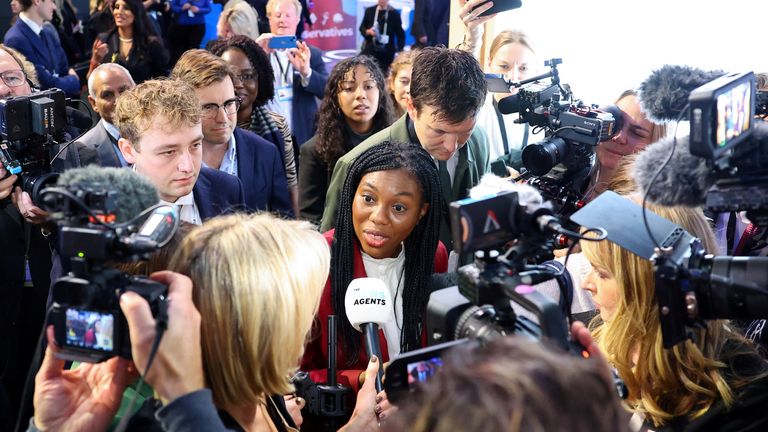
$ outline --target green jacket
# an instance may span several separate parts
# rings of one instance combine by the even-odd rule
[[[389,127],[378,132],[367,139],[340,158],[335,165],[326,196],[325,208],[320,231],[324,232],[334,228],[338,209],[339,194],[341,193],[349,168],[358,156],[370,148],[387,140],[405,142],[411,142],[408,132],[406,114]],[[454,176],[451,197],[444,197],[447,203],[467,197],[470,188],[479,183],[481,177],[490,170],[489,153],[486,132],[480,127],[476,125],[466,145],[459,150],[459,159]],[[450,242],[446,243],[443,234],[441,238],[449,249]]]

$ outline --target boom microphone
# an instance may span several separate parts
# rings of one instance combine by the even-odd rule
[[[498,109],[500,113],[505,115],[519,112],[520,105],[519,102],[519,94],[512,94],[512,95],[505,97],[498,101]]]
[[[655,71],[639,86],[639,98],[642,109],[651,121],[658,123],[676,121],[687,104],[690,93],[695,89],[725,74],[723,71],[707,71],[687,66],[665,65]]]
[[[59,176],[57,183],[58,187],[69,189],[77,185],[87,185],[101,189],[115,191],[112,197],[114,202],[116,222],[125,222],[131,220],[146,209],[160,203],[156,188],[145,178],[132,170],[123,168],[87,166],[89,167],[67,170]]]
[[[370,360],[371,356],[376,355],[382,362],[381,348],[380,348],[378,331],[380,326],[385,328],[385,336],[389,333],[386,329],[391,322],[390,315],[392,304],[392,297],[384,282],[376,278],[359,278],[352,280],[346,291],[345,300],[345,306],[347,317],[354,328],[363,333],[366,347],[366,352]],[[375,381],[376,393],[382,391],[382,381],[384,370],[380,367]],[[390,337],[387,342],[395,343],[396,338]]]
[[[715,178],[705,159],[692,155],[689,149],[689,137],[685,136],[677,139],[672,158],[655,179],[653,184],[650,183],[655,173],[667,160],[674,144],[674,138],[670,137],[648,146],[638,154],[632,169],[632,176],[642,192],[647,193],[650,201],[660,205],[671,206],[680,205],[692,207],[700,206],[705,203],[707,192],[714,183]]]

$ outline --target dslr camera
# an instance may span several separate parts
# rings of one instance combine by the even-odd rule
[[[118,206],[122,203],[111,182],[73,181],[65,186],[50,187],[41,191],[41,206],[51,213],[58,227],[59,253],[70,260],[71,272],[55,281],[52,291],[53,304],[49,316],[49,322],[53,324],[56,342],[61,347],[60,358],[88,362],[99,362],[115,356],[131,359],[131,348],[127,323],[119,305],[119,296],[126,291],[136,292],[147,300],[156,319],[163,322],[166,318],[166,302],[167,286],[144,277],[132,276],[112,267],[112,263],[129,262],[145,258],[172,239],[180,220],[174,207],[157,205],[144,211],[129,221],[117,223]],[[74,169],[62,174],[59,182],[71,180]],[[103,170],[124,171],[115,167]]]
[[[19,96],[0,100],[0,161],[10,174],[20,176],[16,184],[32,197],[33,201],[38,202],[39,192],[56,181],[57,174],[51,171],[51,161],[60,143],[66,141],[65,130],[67,126],[66,100],[63,91],[53,88],[26,96]]]

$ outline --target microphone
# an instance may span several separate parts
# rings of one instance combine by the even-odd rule
[[[391,321],[390,314],[392,302],[390,291],[382,280],[375,278],[359,278],[351,281],[346,291],[345,300],[345,306],[347,317],[354,328],[364,334],[366,352],[369,358],[374,354],[382,361],[381,351],[378,333],[379,327]],[[375,384],[377,393],[382,390],[383,368],[379,367]],[[395,342],[397,338],[391,338],[387,341]]]
[[[656,123],[662,123],[672,121],[676,121],[687,104],[690,93],[695,89],[725,74],[723,71],[706,71],[688,66],[664,65],[660,69],[653,71],[649,77],[640,84],[639,91],[640,105],[650,120]]]
[[[519,94],[512,94],[512,95],[505,97],[498,101],[498,108],[500,113],[505,115],[519,112],[520,105],[519,100]]]
[[[631,175],[643,193],[648,192],[648,199],[657,204],[667,206],[679,205],[693,207],[705,204],[707,192],[715,182],[715,177],[706,160],[690,153],[688,135],[677,139],[672,158],[655,179],[654,184],[650,183],[656,171],[662,166],[669,156],[674,141],[673,137],[663,139],[657,143],[648,146],[638,154],[632,169]]]
[[[59,188],[70,189],[87,187],[115,191],[111,198],[115,205],[115,222],[125,222],[132,219],[148,208],[158,204],[159,198],[156,188],[144,177],[130,169],[122,168],[89,166],[84,168],[77,168],[64,171],[59,177],[56,184]]]
[[[668,206],[679,205],[693,207],[707,205],[707,194],[717,180],[716,173],[708,164],[706,159],[691,154],[688,135],[677,139],[674,154],[651,186],[650,182],[654,174],[666,161],[672,148],[673,138],[666,138],[649,146],[637,155],[631,174],[643,193],[647,191],[649,200],[657,204]],[[768,145],[768,123],[756,122],[753,127],[751,140],[757,143],[756,148],[761,149]],[[756,164],[764,164],[758,152],[753,158]]]

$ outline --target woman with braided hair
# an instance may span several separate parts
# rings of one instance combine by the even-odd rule
[[[447,251],[438,238],[442,198],[436,165],[430,155],[418,145],[386,141],[361,154],[351,167],[343,187],[335,229],[323,234],[331,246],[331,271],[316,318],[315,330],[305,351],[301,369],[307,371],[314,382],[327,382],[327,316],[333,314],[339,316],[339,342],[336,357],[339,368],[337,375],[338,382],[357,391],[368,361],[361,334],[354,329],[346,318],[344,302],[348,285],[354,278],[371,277],[382,279],[390,290],[392,299],[392,329],[383,328],[392,341],[379,334],[383,361],[387,361],[397,354],[425,346],[423,322],[429,293],[428,284],[432,272],[445,272],[447,268]]]

